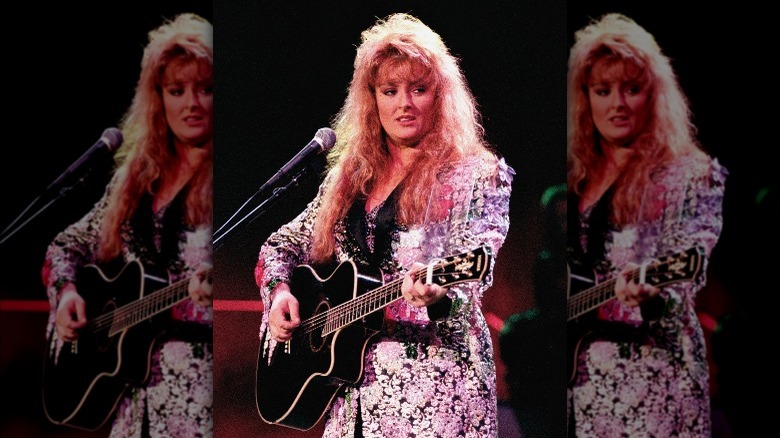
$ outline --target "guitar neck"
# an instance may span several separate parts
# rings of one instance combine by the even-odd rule
[[[587,289],[569,298],[567,302],[568,312],[568,322],[583,315],[597,308],[603,304],[615,298],[614,287],[617,278],[612,278]],[[626,280],[630,281],[639,277],[640,271],[641,270],[637,269],[629,272]]]
[[[404,278],[400,278],[368,292],[354,299],[341,304],[330,309],[324,313],[323,328],[323,336],[331,333],[368,315],[385,307],[398,299],[402,297],[401,286]],[[423,278],[425,275],[425,271],[420,271],[414,274],[414,280]],[[323,317],[319,315],[311,319],[319,318]]]
[[[190,278],[186,278],[155,291],[137,300],[102,315],[90,322],[97,327],[103,324],[110,323],[109,334],[112,336],[143,322],[169,309],[188,298],[189,294],[188,289]],[[212,268],[205,273],[207,279],[212,280]]]
[[[402,297],[401,287],[405,278],[401,277],[315,315],[303,321],[298,329],[298,335],[304,335],[314,332],[319,332],[324,337],[385,307]],[[459,283],[482,280],[487,273],[492,259],[489,247],[483,245],[468,252],[447,257],[412,274],[413,281],[422,280],[429,284],[436,284],[443,287],[448,287]]]

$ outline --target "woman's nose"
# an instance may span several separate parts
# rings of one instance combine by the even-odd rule
[[[621,91],[617,91],[619,92],[612,93],[613,98],[612,103],[612,107],[615,108],[621,108],[626,106],[625,103],[625,93]]]
[[[186,97],[186,106],[190,108],[192,107],[196,107],[200,105],[200,99],[198,94],[196,90],[189,90],[185,93]]]
[[[399,107],[402,108],[408,108],[412,107],[412,97],[411,92],[402,92],[404,93],[399,93]]]

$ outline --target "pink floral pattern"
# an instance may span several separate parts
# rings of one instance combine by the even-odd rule
[[[629,326],[646,328],[648,335],[641,340],[625,341],[603,339],[590,343],[578,356],[578,378],[569,390],[570,408],[578,437],[709,437],[711,428],[708,372],[703,332],[695,312],[695,294],[706,283],[703,275],[697,282],[683,282],[663,287],[660,294],[663,304],[660,316],[645,319],[641,307],[627,307],[615,299],[603,305],[598,312],[599,319]],[[640,263],[646,259],[683,251],[695,245],[701,246],[709,257],[719,237],[722,227],[722,205],[726,170],[716,161],[697,156],[677,159],[655,175],[653,185],[647,187],[639,224],[619,230],[611,228],[605,237],[607,261],[613,274],[629,262]],[[579,218],[587,225],[589,211]]]
[[[452,303],[449,317],[433,321],[428,316],[426,308],[414,308],[402,299],[385,308],[386,326],[366,352],[364,379],[359,387],[349,389],[334,401],[327,418],[325,437],[353,437],[359,413],[363,437],[413,436],[450,437],[496,437],[496,378],[493,351],[489,330],[481,311],[482,294],[492,285],[492,271],[483,282],[468,282],[453,286],[447,291]],[[440,185],[432,190],[432,201],[440,206],[427,223],[397,230],[392,244],[394,269],[384,272],[387,279],[397,278],[416,261],[429,262],[436,258],[468,251],[483,243],[491,247],[494,257],[504,241],[509,227],[508,209],[513,171],[504,161],[487,154],[445,169],[440,174]],[[301,215],[269,237],[261,249],[255,274],[266,308],[270,307],[268,285],[274,281],[287,281],[294,266],[307,263],[314,220],[319,210],[322,191],[329,182],[325,180],[319,194]],[[343,261],[351,257],[346,251],[344,226],[336,225],[337,258]],[[267,329],[267,313],[261,327],[261,334]]]
[[[213,433],[212,406],[213,357],[211,343],[171,339],[159,344],[153,353],[150,380],[144,387],[132,389],[119,404],[111,431],[111,437],[138,438],[142,437],[142,425],[147,422],[151,436],[181,437],[211,437]],[[42,273],[52,309],[47,330],[55,339],[54,316],[58,301],[58,286],[65,281],[76,281],[80,267],[95,262],[100,226],[108,206],[108,195],[117,181],[113,180],[108,186],[106,194],[83,218],[58,234],[48,249]],[[211,263],[211,227],[193,230],[182,227],[179,232],[178,259],[171,261],[168,271],[172,283],[192,275],[201,262]],[[213,320],[213,308],[200,306],[188,298],[174,307],[171,315],[174,320],[185,321],[211,327]],[[144,260],[132,251],[134,235],[126,225],[122,232],[122,261]],[[161,221],[160,215],[153,220]]]

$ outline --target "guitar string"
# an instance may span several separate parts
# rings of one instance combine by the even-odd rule
[[[343,308],[335,309],[331,318],[327,318],[323,326],[326,335],[359,319],[360,315],[366,315],[386,306],[401,297],[402,278],[385,294],[371,292],[366,294],[366,298],[347,302]],[[413,277],[415,281],[426,276],[426,272],[421,272]],[[440,277],[447,274],[434,274],[433,277]]]
[[[400,278],[357,297],[354,301],[345,302],[309,318],[301,324],[300,334],[305,335],[325,326],[329,320],[337,320],[347,314],[347,311],[352,309],[358,302],[366,304],[370,306],[375,301],[382,298],[386,295],[391,295],[398,292],[404,278]],[[415,281],[424,277],[426,273],[422,270],[417,272],[413,276]],[[393,298],[387,304],[398,298]]]
[[[568,305],[568,319],[571,319],[584,313],[590,309],[597,307],[605,301],[609,295],[613,293],[613,289],[616,279],[614,278],[603,282],[588,292],[581,294],[574,295],[571,302]],[[627,280],[631,281],[639,277],[639,269],[629,273]]]
[[[604,302],[611,292],[610,290],[605,294],[605,287],[614,285],[615,279],[610,279],[589,292],[577,294],[570,298],[572,302],[569,302],[567,307],[568,315],[568,321],[591,310]],[[660,266],[667,265],[677,260],[685,259],[686,260],[691,256],[695,262],[705,252],[699,247],[694,247],[682,253],[670,256],[664,256],[647,266],[656,269]],[[637,278],[640,274],[640,269],[636,269],[630,273],[629,281]],[[590,304],[588,303],[598,303],[598,305]],[[696,270],[698,272],[698,262]],[[596,301],[592,301],[595,297]],[[584,305],[586,307],[581,309]]]
[[[391,295],[392,299],[386,297],[388,291],[395,293],[399,292],[404,278],[400,278],[366,293],[355,299],[341,304],[316,315],[308,319],[302,323],[300,329],[296,331],[297,338],[308,334],[326,325],[330,321],[335,321],[340,328],[355,320],[355,317],[350,318],[351,312],[363,308],[373,308],[370,312],[364,313],[370,313],[380,308],[385,306],[398,298]],[[450,261],[443,261],[432,268],[439,270],[458,262],[462,259],[457,258]],[[415,281],[422,278],[427,275],[427,268],[416,272],[413,276]],[[448,275],[447,273],[437,273],[432,274],[437,277]],[[388,300],[380,305],[374,302],[383,299]],[[329,333],[336,330],[332,329]]]
[[[185,295],[177,298],[175,294],[187,290],[189,285],[189,278],[162,288],[140,299],[106,313],[87,323],[89,330],[97,332],[108,327],[116,327],[115,332],[128,328],[144,320],[173,306],[187,296]],[[213,269],[205,271],[207,281],[213,279]],[[172,302],[170,296],[176,297]],[[137,314],[142,312],[142,316]]]
[[[356,320],[353,312],[363,309],[368,306],[373,309],[368,312],[363,311],[363,314],[367,314],[387,305],[399,297],[400,295],[387,299],[385,292],[382,288],[378,288],[361,296],[357,299],[347,302],[321,313],[320,315],[325,315],[327,324],[327,314],[331,314],[335,315],[329,320],[334,322],[338,327],[328,330],[328,334]],[[442,271],[447,267],[458,263],[465,259],[473,260],[475,256],[473,253],[468,255],[460,257],[455,257],[450,260],[442,260],[430,267],[437,271],[431,274],[436,277],[442,277],[450,274]],[[403,279],[398,279],[388,284],[388,288],[391,286],[398,288],[392,292],[398,293]],[[427,268],[416,272],[414,280],[422,279],[427,273]],[[387,300],[379,305],[374,302],[380,299]],[[319,326],[314,326],[311,330],[319,328]]]

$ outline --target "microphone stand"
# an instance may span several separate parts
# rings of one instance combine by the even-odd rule
[[[227,229],[225,229],[232,220],[249,202],[268,187],[271,180],[265,183],[251,196],[242,205],[222,226],[214,232],[213,241],[213,250],[215,251],[221,247],[224,243],[224,239],[240,225],[244,223],[248,225],[267,212],[269,208],[293,187],[298,185],[298,182],[310,173],[310,168],[315,166],[311,165],[302,168],[299,172],[294,175],[288,183],[282,186],[274,188],[269,196]],[[272,179],[277,178],[276,174]]]
[[[60,188],[57,192],[56,196],[50,200],[17,226],[13,228],[15,224],[24,218],[25,214],[45,197],[54,185],[54,183],[50,184],[44,192],[36,197],[0,234],[0,246],[23,228],[31,221],[42,213],[50,206],[57,201],[63,198],[74,188],[82,183],[88,175],[84,174],[71,185]],[[62,175],[58,180],[59,182],[62,178]]]

